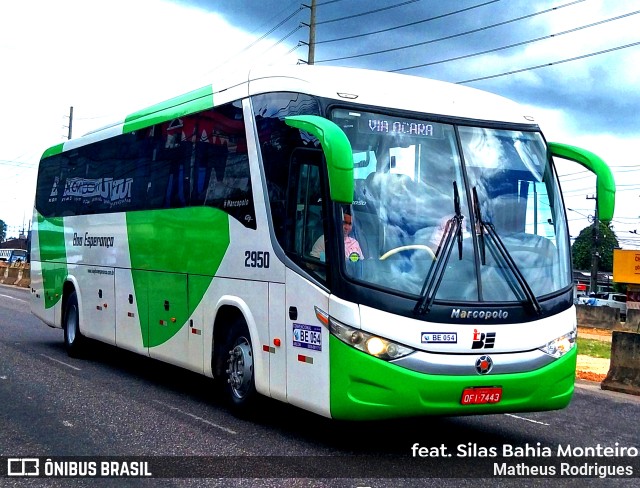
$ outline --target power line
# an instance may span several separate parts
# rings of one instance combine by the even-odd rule
[[[240,54],[244,52],[249,49],[262,40],[272,33],[287,22],[305,8],[304,6],[300,6],[300,7],[272,28],[242,50],[235,55]]]
[[[550,12],[585,1],[586,0],[577,0],[567,4],[526,15],[498,23],[464,32],[426,41],[383,50],[329,59],[316,62],[328,62],[362,57],[386,53],[425,45],[456,38],[487,30],[504,25],[540,15]],[[423,65],[419,65],[391,70],[391,72],[401,71],[427,65],[432,63]],[[446,60],[437,62],[446,62]]]
[[[458,10],[433,17],[397,26],[361,34],[321,41],[317,41],[316,44],[322,44],[353,39],[386,32],[416,25],[448,17],[453,15],[471,10],[500,1],[501,0],[492,0],[463,9]],[[581,2],[586,0],[577,0]]]
[[[562,180],[562,179],[567,177],[576,175],[585,174],[588,176],[590,175],[594,175],[594,174],[587,170],[582,170],[584,171],[573,172],[575,173],[560,174],[559,173],[558,178]],[[582,176],[574,179],[581,179],[584,177]],[[573,181],[573,178],[569,180],[564,180],[567,181]]]
[[[560,182],[564,185],[575,182],[581,180],[588,179],[592,178],[594,182],[596,177],[594,173],[589,173],[582,176],[577,177],[573,177],[570,179],[563,179],[563,177],[560,177]]]
[[[578,27],[557,33],[509,45],[470,54],[433,62],[413,66],[405,68],[397,69],[391,71],[400,71],[450,62],[491,53],[541,41],[575,32],[602,24],[614,21],[626,17],[640,13],[640,11],[636,11],[630,13]]]
[[[376,9],[339,18],[329,20],[320,22],[317,22],[317,25],[325,24],[330,23],[337,22],[354,18],[363,16],[388,10],[404,6],[413,3],[421,1],[422,0],[407,0],[407,1],[390,6]]]
[[[627,185],[616,185],[616,193],[627,192],[635,192],[640,191],[640,184],[631,184]],[[589,187],[578,188],[580,189],[563,190],[562,192],[564,195],[585,193],[592,192],[596,185]]]
[[[303,45],[304,45],[300,40],[297,45],[296,45],[288,51],[282,55],[282,58],[284,58],[295,51],[296,50]]]
[[[235,59],[240,55],[246,52],[275,31],[290,20],[301,11],[306,8],[303,4],[295,10],[290,14],[261,36],[240,50],[236,52],[231,56],[219,64],[214,68],[207,73],[209,73],[217,69]]]
[[[299,25],[296,27],[271,46],[265,50],[262,54],[266,54],[265,53],[279,45],[296,32],[303,26]],[[296,47],[292,50],[288,52],[291,52],[296,49],[300,45],[296,45]]]
[[[297,1],[291,1],[285,6],[276,12],[263,22],[257,27],[251,31],[251,34],[254,34],[262,30],[264,26],[269,25],[273,22],[273,20],[281,16],[284,12],[289,11],[297,5],[302,8],[304,7],[299,5]]]
[[[590,57],[608,53],[640,45],[640,41],[612,48],[591,53],[562,60],[529,67],[502,73],[456,82],[458,84],[463,84],[510,75],[537,69],[561,64]]]
[[[608,165],[610,169],[611,168],[617,168],[628,169],[636,171],[640,171],[640,168],[636,167],[638,166],[631,166],[627,164],[621,164],[619,165]]]

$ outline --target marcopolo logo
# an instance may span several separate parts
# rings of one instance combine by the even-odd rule
[[[451,314],[451,318],[460,319],[477,319],[481,320],[500,319],[504,320],[509,316],[508,312],[501,309],[499,310],[467,310],[457,309],[453,308]]]

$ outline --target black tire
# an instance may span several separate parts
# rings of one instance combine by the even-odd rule
[[[253,411],[258,397],[255,386],[254,363],[253,359],[254,355],[249,331],[244,321],[238,320],[231,326],[223,352],[225,360],[224,387],[226,398],[232,410],[237,414],[248,414]]]
[[[70,357],[80,358],[85,348],[85,339],[80,332],[79,311],[76,292],[73,291],[66,302],[63,318],[64,340],[67,353]]]

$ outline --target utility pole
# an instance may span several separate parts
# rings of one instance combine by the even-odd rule
[[[309,65],[313,65],[315,61],[315,45],[316,15],[316,0],[311,0],[311,8],[309,30],[309,39],[308,62]]]
[[[590,200],[595,200],[596,203],[595,208],[595,214],[593,222],[593,226],[592,235],[593,239],[592,252],[592,260],[590,282],[590,292],[594,293],[597,292],[598,267],[599,261],[599,253],[598,249],[599,241],[599,216],[598,211],[597,196],[586,197]]]
[[[311,6],[304,4],[302,6],[310,9],[310,20],[309,24],[302,22],[302,25],[309,27],[309,41],[308,43],[301,41],[302,44],[308,44],[308,56],[306,64],[312,65],[315,61],[315,43],[316,15],[316,0],[311,0]],[[303,60],[299,60],[299,62],[304,62]]]
[[[65,127],[67,127],[69,128],[69,132],[67,136],[67,139],[71,140],[71,136],[73,129],[73,107],[69,107],[69,125]]]

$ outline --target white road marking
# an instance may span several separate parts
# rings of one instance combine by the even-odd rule
[[[212,422],[207,420],[188,412],[186,412],[178,408],[163,402],[157,400],[153,400],[154,402],[159,404],[170,409],[193,418],[204,423],[234,435],[238,433],[233,430]]]
[[[0,294],[0,297],[6,298],[27,303],[27,300],[22,299],[10,296],[11,295]]]
[[[542,425],[548,426],[551,425],[543,422],[537,421],[523,417],[518,416],[513,414],[506,414],[504,415],[509,416],[520,420],[524,420],[529,422]]]
[[[40,355],[48,359],[56,362],[71,368],[78,371],[81,371],[81,368],[78,368],[74,366],[59,360],[43,354]]]

